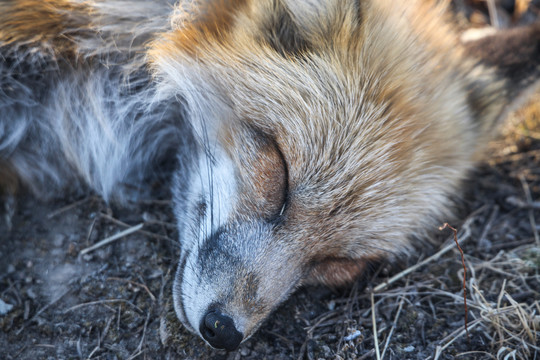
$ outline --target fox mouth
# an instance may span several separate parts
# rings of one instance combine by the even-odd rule
[[[217,304],[211,304],[203,316],[197,330],[192,326],[187,316],[183,291],[184,276],[187,262],[192,251],[187,251],[182,257],[177,269],[173,289],[174,306],[177,316],[188,331],[198,335],[202,338],[211,346],[218,349],[223,349],[230,351],[237,349],[241,342],[245,340],[243,333],[236,329],[233,319],[220,311]]]

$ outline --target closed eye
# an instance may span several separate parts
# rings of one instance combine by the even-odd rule
[[[283,154],[279,148],[277,142],[271,137],[252,130],[250,138],[234,147],[238,154],[237,162],[239,166],[242,187],[241,192],[242,211],[244,215],[257,217],[272,222],[282,219],[287,209],[287,199],[289,195],[289,176],[286,162]]]
[[[287,206],[289,202],[289,173],[287,163],[283,154],[277,143],[275,145],[280,157],[284,173],[284,181],[282,189],[283,189],[282,198],[282,205],[279,212],[275,217],[274,222],[278,222],[283,220],[283,217],[287,209]]]

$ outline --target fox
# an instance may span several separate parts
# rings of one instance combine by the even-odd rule
[[[428,0],[106,0],[0,0],[0,183],[6,210],[19,185],[45,201],[73,191],[95,192],[108,202],[128,205],[150,191],[152,182],[160,178],[168,186],[181,247],[172,293],[175,312],[185,327],[214,348],[232,351],[256,332],[268,316],[299,287],[318,283],[335,288],[356,281],[372,262],[409,256],[413,245],[453,213],[453,199],[474,166],[486,156],[487,144],[513,106],[537,86],[540,75],[540,25],[534,24],[463,42],[454,29],[445,6]]]

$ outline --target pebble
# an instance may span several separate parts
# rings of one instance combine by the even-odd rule
[[[357,330],[355,330],[355,331],[347,336],[344,337],[344,341],[351,341],[361,336],[362,335],[361,331]]]
[[[156,216],[147,212],[144,212],[142,216],[142,219],[146,222],[152,222],[157,220]]]
[[[333,311],[335,309],[336,305],[335,301],[333,300],[331,300],[328,304],[327,306],[330,311]]]
[[[62,234],[58,233],[54,236],[53,241],[54,246],[58,247],[62,247],[63,243],[66,238],[66,236]]]
[[[13,307],[13,305],[6,303],[1,299],[0,300],[0,316],[6,315]]]
[[[33,300],[35,300],[37,297],[34,291],[30,288],[27,291],[27,295]]]
[[[406,347],[402,350],[405,352],[409,353],[414,351],[415,349],[415,347],[411,345]]]

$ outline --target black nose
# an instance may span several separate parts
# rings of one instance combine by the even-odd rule
[[[236,329],[232,319],[216,310],[211,310],[202,318],[199,329],[202,336],[213,348],[224,349],[230,351],[235,350],[240,344],[243,338],[243,334]]]

